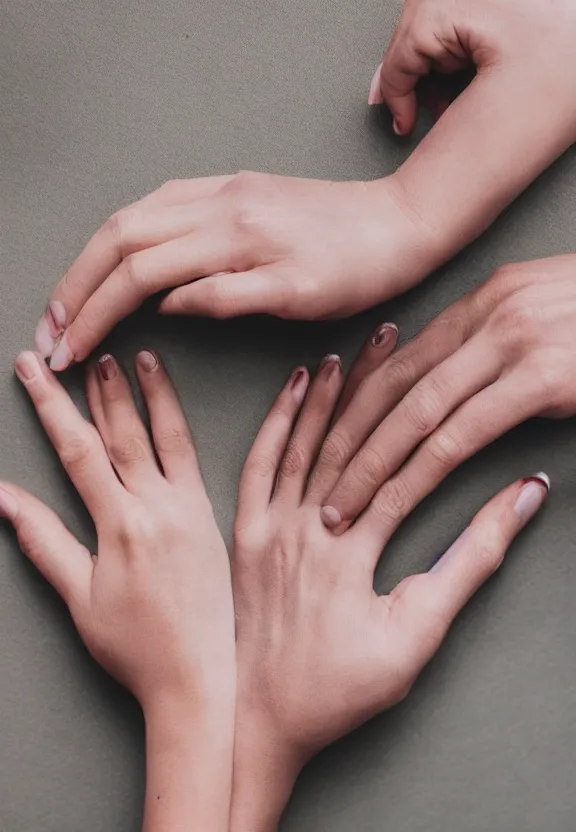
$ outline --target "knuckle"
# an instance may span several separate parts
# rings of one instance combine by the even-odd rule
[[[414,498],[410,489],[405,480],[401,477],[397,477],[386,484],[375,498],[373,502],[373,508],[376,514],[395,523],[403,519],[410,511],[414,502]]]
[[[288,446],[281,464],[280,472],[282,476],[290,479],[301,475],[305,469],[306,465],[305,457],[302,448],[293,441],[291,441]]]
[[[536,379],[542,404],[547,405],[555,405],[566,389],[566,373],[564,367],[544,352],[543,352],[531,358],[529,366],[531,376]]]
[[[459,461],[465,457],[461,442],[451,431],[445,428],[441,428],[433,434],[427,442],[425,447],[428,455],[434,465],[442,470],[451,470]]]
[[[112,442],[109,448],[109,457],[114,465],[129,465],[143,460],[146,454],[143,441],[139,437],[133,436],[128,436]]]
[[[275,475],[277,470],[277,463],[273,458],[265,454],[260,453],[249,458],[245,467],[245,475],[250,478],[253,477],[268,478]]]
[[[349,440],[340,432],[336,430],[332,430],[328,435],[322,448],[318,464],[331,470],[340,470],[344,468],[351,456],[352,450]]]
[[[144,273],[141,267],[140,260],[134,252],[124,257],[121,266],[125,279],[132,290],[137,296],[146,294],[146,283]]]
[[[58,451],[59,456],[65,467],[69,469],[78,468],[82,468],[89,464],[97,446],[94,431],[90,430],[83,435],[76,433],[70,433],[64,437]]]
[[[415,387],[412,394],[403,400],[402,407],[404,417],[414,429],[418,435],[427,436],[437,425],[442,415],[441,398],[436,391],[433,380],[428,378],[425,382],[421,383]]]
[[[482,537],[478,542],[475,549],[475,556],[485,574],[491,574],[499,568],[503,561],[504,554],[506,547],[506,537],[499,523],[494,522],[484,528],[482,532]]]
[[[397,355],[392,355],[388,360],[386,364],[386,371],[382,377],[384,383],[387,388],[391,387],[399,391],[409,390],[414,381],[414,369],[412,361],[400,353]]]
[[[373,447],[369,446],[365,446],[359,453],[354,465],[354,472],[356,479],[373,487],[377,487],[387,476],[388,472],[388,468],[381,454]]]
[[[190,452],[193,447],[192,439],[188,432],[184,430],[176,428],[166,428],[159,431],[155,437],[155,444],[158,451],[178,455],[184,455]]]

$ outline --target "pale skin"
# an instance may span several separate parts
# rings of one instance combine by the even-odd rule
[[[336,422],[321,452],[318,467],[330,484],[321,513],[326,524],[338,533],[349,527],[378,491],[403,518],[459,464],[512,428],[531,417],[567,418],[576,414],[576,370],[573,359],[576,348],[576,254],[510,265],[496,272],[491,279],[440,314],[419,335],[383,363],[363,381],[352,403]]]
[[[14,525],[21,548],[65,601],[88,651],[110,674],[132,691],[142,706],[146,724],[147,778],[144,832],[228,831],[232,774],[236,684],[233,607],[229,560],[206,494],[189,430],[170,380],[156,356],[146,351],[137,356],[137,375],[152,425],[149,434],[137,412],[127,379],[110,355],[89,370],[87,388],[90,407],[95,426],[86,421],[40,357],[28,352],[18,357],[15,368],[53,445],[93,519],[98,537],[98,552],[91,555],[48,507],[14,484],[0,484],[0,514]]]
[[[319,510],[329,485],[313,465],[344,382],[338,360],[328,357],[312,384],[304,367],[296,371],[276,401],[255,442],[242,476],[235,530],[233,582],[237,624],[238,691],[231,832],[274,832],[301,768],[320,749],[404,698],[440,645],[452,621],[476,590],[497,570],[512,539],[538,510],[547,495],[547,479],[543,474],[513,484],[485,506],[446,554],[427,572],[404,579],[388,596],[378,597],[373,588],[374,571],[386,543],[400,522],[391,518],[382,500],[375,498],[359,522],[338,538],[323,527]]]
[[[251,313],[267,313],[287,318],[322,318],[347,316],[408,290],[483,231],[534,178],[576,140],[576,109],[572,103],[576,79],[576,6],[569,0],[407,0],[401,22],[372,85],[370,101],[385,101],[392,110],[397,132],[405,134],[413,128],[416,115],[414,88],[419,78],[434,68],[446,73],[470,66],[477,68],[476,76],[402,166],[391,176],[372,182],[326,182],[251,173],[171,182],[111,217],[94,236],[55,289],[36,334],[37,348],[57,371],[86,358],[113,326],[155,292],[168,291],[159,307],[163,314],[207,315],[222,318]]]

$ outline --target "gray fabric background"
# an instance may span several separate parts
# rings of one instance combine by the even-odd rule
[[[313,177],[368,179],[395,169],[413,145],[393,138],[385,114],[369,114],[365,103],[370,80],[401,3],[384,0],[234,0],[0,0],[1,303],[0,308],[0,476],[16,480],[49,502],[88,543],[92,538],[89,520],[73,493],[11,372],[14,355],[28,345],[51,287],[92,232],[115,209],[173,177],[191,177],[248,168]],[[547,509],[515,545],[503,570],[472,602],[406,703],[325,752],[302,776],[283,825],[286,830],[421,832],[572,832],[576,827],[576,716],[574,533],[574,423],[531,423],[504,438],[461,469],[413,515],[390,545],[377,579],[382,590],[409,572],[427,567],[489,496],[514,477],[545,468],[555,486]],[[4,832],[136,832],[140,823],[144,769],[142,721],[136,704],[88,659],[59,600],[21,556],[10,532],[0,529],[0,829]],[[485,237],[417,291],[348,322],[312,325],[242,322],[166,321],[140,315],[119,327],[107,344],[126,363],[143,344],[161,350],[174,377],[193,425],[217,514],[229,535],[241,462],[276,390],[296,362],[316,363],[325,352],[340,352],[349,361],[365,335],[381,320],[396,320],[406,340],[441,309],[507,261],[554,254],[574,249],[576,159],[571,152],[522,197]],[[81,399],[81,372],[66,378],[75,396]]]

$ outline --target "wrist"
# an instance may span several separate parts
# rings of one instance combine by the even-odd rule
[[[308,754],[288,741],[271,723],[264,714],[250,713],[241,708],[237,714],[236,724],[230,832],[276,832],[283,812],[288,802],[298,776],[308,759]]]

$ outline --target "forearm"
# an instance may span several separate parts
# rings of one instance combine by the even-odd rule
[[[145,711],[146,732],[147,780],[145,809],[144,832],[228,832],[233,762],[234,697],[219,697],[217,702],[207,702],[204,708],[189,701],[163,703]]]
[[[558,73],[549,73],[535,58],[534,65],[517,69],[497,68],[481,73],[452,105],[391,179],[399,202],[430,242],[429,267],[435,268],[483,232],[505,207],[576,140],[576,106],[572,105],[572,93],[568,87],[569,79],[559,79]]]

